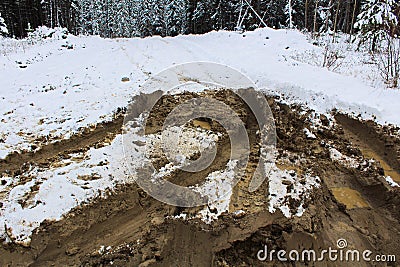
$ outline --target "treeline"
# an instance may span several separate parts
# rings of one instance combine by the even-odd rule
[[[290,28],[305,29],[316,34],[323,32],[337,32],[352,33],[356,30],[365,29],[364,24],[368,22],[374,24],[370,30],[378,30],[376,24],[387,16],[380,6],[387,4],[391,7],[391,11],[398,19],[400,8],[397,0],[1,0],[0,11],[7,27],[9,36],[24,37],[30,30],[42,25],[50,27],[60,26],[65,27],[74,34],[92,34],[110,38],[119,37],[141,37],[154,35],[173,36],[178,34],[203,33],[213,30],[252,30],[265,24],[274,28]],[[365,15],[372,16],[379,14],[382,18],[376,18],[376,23],[369,21],[366,16],[357,29],[354,29],[355,22],[359,22],[361,14],[368,8],[372,10]],[[397,30],[391,29],[393,35]]]
[[[164,36],[193,33],[204,33],[213,30],[232,30],[239,27],[248,31],[263,25],[261,19],[270,27],[279,28],[294,27],[312,31],[329,30],[336,30],[344,32],[351,32],[355,17],[360,13],[361,2],[356,0],[232,0],[228,1],[216,0],[97,0],[3,0],[0,6],[0,11],[8,27],[9,34],[18,37],[24,37],[30,29],[43,25],[50,27],[58,26],[65,27],[72,33],[97,34],[106,37],[125,37],[159,35]]]
[[[8,31],[8,35],[12,37],[26,37],[28,32],[40,26],[54,27],[59,26],[68,28],[72,32],[76,32],[75,30],[77,26],[77,17],[79,12],[79,8],[75,1],[67,0],[2,0],[0,3],[0,17],[3,18]]]

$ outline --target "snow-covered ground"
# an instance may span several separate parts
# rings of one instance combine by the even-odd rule
[[[195,61],[209,61],[225,64],[239,70],[248,76],[266,93],[281,95],[285,101],[302,103],[322,114],[334,108],[349,113],[361,114],[365,119],[375,116],[378,122],[400,125],[400,91],[390,90],[368,80],[368,70],[374,75],[372,68],[367,68],[355,59],[366,57],[356,52],[347,52],[346,66],[353,71],[348,72],[342,67],[333,72],[314,63],[322,61],[324,47],[313,46],[304,34],[293,30],[261,29],[241,34],[236,32],[213,32],[203,35],[178,36],[174,38],[118,39],[113,40],[96,37],[79,37],[68,35],[65,39],[61,34],[34,44],[24,41],[0,39],[0,158],[5,158],[10,152],[37,149],[46,142],[66,138],[90,125],[111,120],[119,107],[126,107],[132,96],[141,92],[141,86],[149,76],[173,65]],[[2,207],[0,211],[0,237],[13,236],[18,242],[29,242],[30,233],[45,219],[58,219],[72,208],[119,184],[130,182],[131,178],[121,164],[121,135],[117,137],[112,143],[102,148],[92,149],[83,155],[74,155],[60,165],[44,171],[33,169],[28,175],[35,178],[22,185],[15,178],[3,176],[2,180],[7,181],[0,187]],[[289,216],[289,212],[283,203],[271,202],[270,211],[280,209]],[[276,191],[281,187],[278,180],[287,173],[274,169]],[[318,184],[317,179],[310,177],[310,183],[297,191],[305,192]],[[225,201],[215,204],[219,214],[225,211],[230,204]],[[212,174],[217,177],[231,176],[229,167],[224,171]],[[313,133],[305,128],[305,134],[311,138]],[[37,192],[27,199],[27,192]],[[336,151],[331,151],[333,157],[339,157]],[[302,212],[301,205],[298,210],[300,216]],[[112,154],[113,162],[108,158]]]
[[[291,101],[307,103],[310,107],[322,112],[335,108],[348,112],[359,113],[368,118],[375,115],[380,123],[400,124],[399,109],[400,91],[383,88],[371,87],[366,75],[356,75],[367,72],[363,63],[356,61],[364,54],[353,52],[354,66],[348,66],[348,74],[342,75],[317,66],[309,59],[322,62],[324,48],[312,45],[304,34],[293,30],[260,29],[255,31],[241,34],[234,32],[213,32],[203,35],[181,36],[173,38],[119,39],[112,40],[95,37],[77,37],[69,35],[66,39],[54,38],[32,45],[16,41],[1,40],[0,63],[0,112],[2,116],[0,123],[0,159],[13,151],[30,150],[33,141],[42,137],[46,139],[66,138],[88,125],[112,119],[113,113],[118,107],[125,107],[131,96],[140,91],[140,86],[151,73],[156,73],[174,64],[196,61],[210,61],[226,64],[241,71],[252,79],[261,88],[269,93],[283,94]],[[125,77],[129,78],[128,83],[121,80]]]

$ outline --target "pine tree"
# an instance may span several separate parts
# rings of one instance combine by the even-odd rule
[[[371,44],[370,50],[375,51],[378,43],[389,35],[393,36],[398,26],[398,18],[395,13],[395,10],[400,7],[398,1],[394,0],[366,0],[362,6],[362,11],[357,18],[357,22],[355,23],[354,28],[359,30],[358,36],[361,44],[362,44],[370,40]]]
[[[112,5],[111,0],[79,0],[79,13],[78,20],[77,24],[79,24],[79,33],[83,34],[94,35],[99,35],[103,37],[111,37],[112,32],[110,26],[112,23]]]
[[[154,27],[158,22],[155,10],[155,6],[156,0],[149,0],[145,1],[137,0],[136,1],[138,5],[138,25],[137,23],[138,32],[141,38],[142,37],[151,36],[155,34]]]
[[[193,13],[193,33],[204,33],[213,29],[212,24],[212,17],[214,10],[213,1],[211,0],[203,0],[205,1],[200,1],[196,3],[196,6]]]
[[[163,20],[165,27],[165,32],[167,36],[173,36],[187,32],[187,6],[188,4],[186,0],[171,0],[166,2],[164,9],[164,15]]]
[[[287,4],[285,8],[285,13],[287,17],[287,26],[291,29],[295,28],[294,27],[293,20],[293,9],[292,0],[288,0]]]
[[[262,15],[261,15],[266,24],[270,27],[275,28],[282,28],[286,27],[287,23],[287,17],[285,13],[285,8],[287,5],[287,0],[282,0],[268,1],[266,0],[261,2],[261,11]],[[256,25],[260,25],[258,20]],[[293,0],[292,1],[292,6],[293,4]]]
[[[320,27],[319,32],[332,32],[333,26],[333,11],[332,13],[333,7],[333,0],[328,0],[330,1],[325,1],[325,3],[324,4],[322,0],[320,3],[321,3],[320,12],[320,18],[322,22]]]
[[[301,29],[305,27],[305,12],[306,4],[309,5],[303,0],[287,0],[287,2],[285,8],[286,23],[286,27],[291,28],[297,28]]]
[[[8,31],[7,26],[2,16],[1,17],[1,12],[0,15],[0,35],[4,36],[8,34]]]

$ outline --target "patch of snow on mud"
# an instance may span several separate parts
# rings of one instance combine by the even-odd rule
[[[336,149],[334,148],[329,148],[330,156],[330,158],[334,161],[338,162],[344,165],[345,166],[352,168],[358,168],[360,164],[358,163],[356,159],[344,155]]]
[[[270,172],[268,177],[269,181],[269,212],[274,213],[278,208],[287,217],[291,217],[294,215],[299,217],[302,216],[305,210],[303,206],[304,200],[308,198],[310,192],[315,188],[319,187],[320,182],[320,178],[307,173],[303,177],[299,177],[295,171],[281,170],[275,166]],[[291,199],[299,200],[300,204],[293,210],[289,205],[289,200]],[[290,185],[290,190],[287,189]]]
[[[165,149],[168,155],[173,155],[176,161],[182,164],[197,153],[200,153],[206,149],[210,149],[216,146],[220,134],[216,134],[210,131],[206,131],[200,128],[194,128],[173,126],[166,129],[162,133],[147,135],[146,147],[146,158],[154,158],[155,154],[158,154]]]
[[[128,174],[128,170],[122,165],[123,160],[122,145],[122,136],[118,135],[112,142],[111,145],[96,149],[93,148],[86,152],[78,154],[72,154],[70,159],[64,160],[59,163],[60,167],[52,167],[47,170],[41,170],[36,168],[24,175],[32,179],[23,185],[18,177],[14,178],[13,184],[7,186],[9,191],[1,201],[3,205],[0,211],[0,237],[5,238],[12,238],[14,242],[25,245],[29,244],[32,231],[40,225],[44,220],[60,220],[64,214],[68,212],[73,208],[87,201],[104,193],[106,189],[114,188],[118,184],[132,181]],[[81,162],[73,159],[83,159]]]
[[[22,177],[18,176],[13,179],[7,176],[1,177],[5,184],[0,186],[0,196],[4,194],[0,200],[3,204],[0,210],[0,237],[13,242],[24,245],[30,245],[32,232],[45,220],[59,220],[72,209],[99,196],[103,196],[107,189],[113,189],[116,185],[134,182],[135,177],[131,176],[130,172],[141,165],[146,158],[145,146],[138,145],[128,153],[134,160],[129,162],[129,170],[126,165],[123,144],[124,135],[117,135],[110,145],[99,148],[92,148],[85,152],[71,154],[69,159],[62,160],[55,165],[45,170],[35,168],[31,170]],[[189,157],[202,150],[212,147],[218,139],[218,135],[199,129],[186,128],[182,131],[175,129],[171,130],[182,134],[180,145],[177,149],[185,157]],[[223,193],[223,188],[212,190],[213,186],[219,186],[224,177],[232,174],[228,171],[213,174],[208,180],[203,192],[205,194]],[[170,164],[165,166],[154,175],[160,178],[168,175],[180,167]],[[158,135],[149,135],[148,142],[154,144],[153,148],[160,148],[162,136]],[[30,177],[30,181],[23,184],[23,177]],[[217,204],[218,209],[223,210],[222,204]],[[139,131],[142,126],[138,126],[134,131]],[[143,123],[141,118],[136,122]],[[135,136],[140,140],[140,136]]]
[[[231,198],[233,186],[231,182],[235,176],[235,169],[237,165],[237,161],[229,161],[225,170],[221,171],[217,171],[212,173],[208,175],[204,184],[200,186],[195,186],[195,191],[198,191],[201,195],[209,198],[210,199],[218,199],[217,201],[210,203],[197,214],[204,222],[209,223],[217,219],[222,214],[229,211],[230,198]]]
[[[390,176],[385,177],[386,180],[389,184],[390,185],[393,187],[400,187],[400,185],[393,180]]]

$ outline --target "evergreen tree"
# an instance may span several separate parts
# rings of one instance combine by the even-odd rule
[[[263,19],[264,21],[269,27],[278,29],[279,28],[284,28],[288,25],[287,22],[288,18],[286,13],[285,15],[285,8],[287,5],[287,1],[289,0],[265,0],[260,2],[260,15]],[[254,22],[257,27],[261,25],[259,20],[254,20]]]
[[[293,18],[294,12],[292,2],[293,2],[292,0],[288,0],[287,5],[285,7],[285,14],[287,17],[286,23],[288,28],[293,29],[294,27]]]
[[[333,0],[330,0],[326,1],[320,1],[319,12],[320,26],[318,31],[321,32],[332,32],[333,28],[333,18],[334,20],[333,13],[334,15],[333,10],[334,4]]]
[[[392,36],[396,34],[396,31],[398,27],[398,18],[395,13],[395,10],[399,8],[399,3],[395,0],[365,0],[362,6],[362,11],[357,18],[357,22],[355,23],[354,28],[359,30],[358,36],[360,40],[360,44],[370,41],[371,43],[371,50],[374,51],[376,50],[378,42],[384,39],[388,35]]]
[[[165,36],[174,36],[180,34],[187,33],[187,6],[188,4],[186,0],[172,0],[170,1],[166,1],[164,8],[163,17],[163,22],[165,26]]]
[[[60,26],[67,27],[70,32],[83,34],[96,35],[113,38],[118,37],[148,36],[156,34],[163,36],[172,36],[185,33],[204,33],[213,30],[233,30],[237,27],[246,30],[252,30],[265,24],[273,28],[291,28],[306,29],[316,33],[330,31],[352,32],[355,18],[360,13],[361,0],[219,0],[17,0],[2,0],[0,4],[0,11],[7,23],[9,34],[21,37],[26,36],[27,23],[30,23],[33,29],[41,25],[52,27]],[[383,6],[384,0],[364,0],[364,10],[368,3],[374,6]],[[364,11],[365,22],[369,15],[375,13],[375,9],[371,7],[369,13]],[[387,0],[386,2],[399,2],[396,0]],[[395,20],[390,23],[395,25]]]
[[[154,33],[154,26],[158,23],[156,15],[155,5],[157,1],[158,0],[148,0],[146,1],[136,0],[137,5],[137,12],[138,10],[137,17],[138,21],[137,26],[137,30],[141,37],[151,36],[156,33]]]
[[[304,29],[305,27],[305,4],[306,4],[304,0],[291,0],[292,8],[292,18],[294,27],[298,28],[299,29]]]
[[[1,12],[0,14],[0,35],[4,35],[3,36],[8,34],[8,31],[7,26],[2,16],[1,17]]]
[[[214,29],[212,22],[213,22],[212,17],[214,14],[215,9],[213,0],[205,0],[201,1],[197,1],[193,14],[193,19],[192,17],[193,23],[193,33],[204,33]]]

